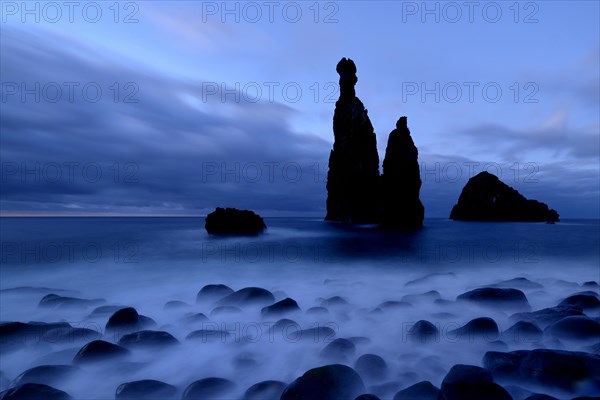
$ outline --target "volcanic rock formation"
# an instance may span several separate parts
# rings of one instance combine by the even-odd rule
[[[494,175],[484,171],[471,178],[464,187],[457,203],[453,208],[449,219],[471,221],[511,221],[534,222],[552,222],[559,221],[559,214],[542,202],[527,199],[516,190],[505,184]]]
[[[424,208],[419,198],[419,193],[421,185],[420,173],[418,161],[418,151],[411,137],[407,124],[407,117],[403,116],[396,122],[396,128],[390,133],[383,163],[383,173],[381,177],[382,185],[382,199],[383,213],[379,224],[387,227],[408,228],[419,228],[423,226]]]
[[[336,68],[339,75],[340,96],[336,104],[333,122],[334,135],[335,139],[333,149],[330,154],[327,184],[328,195],[326,220],[356,223],[377,223],[378,184],[379,178],[379,159],[377,151],[376,135],[364,105],[356,96],[354,87],[357,82],[356,67],[353,61],[342,57]]]

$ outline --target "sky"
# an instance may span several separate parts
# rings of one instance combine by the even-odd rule
[[[600,3],[596,1],[451,2],[373,1],[261,1],[257,2],[167,1],[27,2],[1,1],[0,6],[0,209],[1,215],[205,215],[216,207],[250,208],[266,216],[325,216],[327,162],[333,141],[332,118],[338,91],[336,64],[343,57],[353,58],[358,70],[357,95],[365,105],[376,133],[381,167],[387,139],[399,117],[405,115],[419,154],[422,181],[421,196],[427,217],[447,217],[468,179],[486,169],[527,197],[545,202],[564,218],[600,218]]]

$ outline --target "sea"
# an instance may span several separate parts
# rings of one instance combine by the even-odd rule
[[[363,376],[367,389],[385,400],[404,387],[427,379],[437,386],[454,364],[481,365],[485,351],[542,348],[581,350],[592,343],[496,336],[488,339],[459,337],[455,330],[477,317],[492,317],[501,333],[513,325],[512,310],[456,302],[457,296],[467,291],[519,278],[532,311],[556,305],[567,296],[584,290],[583,283],[600,280],[600,221],[568,218],[557,223],[494,223],[425,219],[424,228],[415,232],[389,231],[372,226],[350,226],[327,222],[319,218],[264,218],[268,228],[261,236],[225,237],[207,235],[202,217],[159,218],[131,217],[47,217],[43,218],[0,218],[0,322],[68,322],[72,327],[92,329],[105,341],[118,343],[119,338],[104,331],[110,314],[93,311],[98,306],[132,307],[157,323],[153,329],[169,332],[181,343],[167,349],[134,349],[126,359],[82,366],[79,373],[52,385],[78,399],[113,399],[119,384],[142,379],[156,379],[176,386],[181,393],[190,383],[209,376],[230,379],[237,388],[232,398],[241,399],[252,384],[270,379],[290,383],[312,367],[335,363],[353,366],[362,354],[376,354],[386,361],[384,376]],[[264,317],[256,304],[215,310],[216,304],[195,301],[199,290],[209,284],[224,284],[235,290],[253,286],[269,290],[277,301],[289,297],[295,300],[301,310],[285,316],[302,329],[329,327],[307,338],[298,338],[295,330],[283,332],[272,329],[278,318]],[[38,337],[0,354],[0,390],[6,389],[23,372],[38,365],[69,364],[88,339],[77,337],[67,340]],[[99,299],[95,305],[58,308],[40,307],[40,299],[49,294],[85,299]],[[437,327],[440,335],[426,343],[411,337],[410,328],[419,320],[427,320]],[[348,338],[355,346],[332,356],[322,350],[336,338]],[[225,331],[229,334],[195,341],[187,338],[190,333],[200,329]],[[566,396],[558,390],[546,394]],[[201,312],[206,318],[193,318]],[[528,390],[539,389],[532,383]]]

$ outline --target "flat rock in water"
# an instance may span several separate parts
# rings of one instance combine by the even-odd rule
[[[228,235],[256,235],[262,233],[266,228],[263,218],[251,211],[247,210],[240,210],[233,208],[217,208],[215,211],[207,215],[205,225],[206,231],[211,234]]]
[[[336,364],[314,368],[309,370],[285,388],[280,400],[340,400],[353,399],[366,391],[364,384],[358,373],[348,366]]]
[[[185,390],[182,397],[183,400],[201,400],[205,399],[216,400],[228,400],[232,399],[232,392],[235,388],[235,384],[227,379],[215,377],[211,377],[198,380],[189,385]]]
[[[0,399],[5,400],[70,400],[73,398],[65,392],[44,384],[27,383],[0,393]]]
[[[482,306],[495,308],[496,309],[512,309],[529,310],[530,306],[524,293],[518,289],[508,288],[497,288],[487,287],[472,290],[457,296],[457,301],[463,301],[475,303]]]
[[[537,383],[552,387],[557,387],[565,390],[572,391],[584,381],[600,381],[600,356],[587,353],[556,350],[537,349],[535,350],[522,350],[505,353],[501,352],[487,352],[483,359],[484,366],[497,378],[516,382]]]
[[[178,392],[176,387],[157,380],[139,380],[137,381],[127,382],[122,384],[117,387],[115,395],[115,400],[160,400],[171,399]]]

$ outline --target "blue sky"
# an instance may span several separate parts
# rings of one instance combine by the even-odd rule
[[[113,2],[80,2],[71,11],[62,3],[30,2],[26,13],[21,2],[4,2],[1,7],[0,34],[2,196],[0,200],[2,215],[130,215],[202,215],[218,206],[248,207],[267,215],[325,215],[327,161],[333,138],[332,120],[338,77],[334,68],[341,57],[352,57],[358,68],[357,94],[364,103],[376,131],[381,161],[388,135],[401,115],[407,115],[413,139],[418,147],[423,183],[421,194],[427,217],[447,217],[468,178],[485,168],[527,196],[547,203],[564,217],[599,217],[600,105],[600,9],[597,1],[491,2],[248,2],[150,1],[118,3],[118,14]]]

